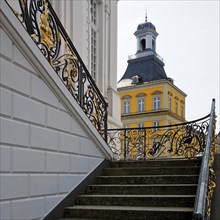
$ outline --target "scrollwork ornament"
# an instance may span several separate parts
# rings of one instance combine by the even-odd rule
[[[102,137],[107,141],[107,104],[105,99],[99,90],[73,44],[61,23],[57,15],[51,5],[49,0],[18,0],[19,2],[21,12],[21,16],[15,12],[23,25],[33,40],[51,65],[82,109],[99,132]]]
[[[209,180],[208,184],[207,201],[207,216],[210,217],[211,213],[211,207],[212,201],[214,190],[216,186],[215,179],[216,179],[215,172],[213,168],[214,161],[215,149],[216,137],[215,133],[216,121],[216,117],[215,115],[213,127],[213,132],[212,136],[213,136],[212,140],[210,156],[209,165]]]
[[[46,47],[48,52],[53,48],[54,44],[54,39],[53,35],[49,22],[49,17],[48,2],[45,0],[43,0],[44,7],[44,11],[40,16],[41,23],[40,24],[40,35],[41,43]]]

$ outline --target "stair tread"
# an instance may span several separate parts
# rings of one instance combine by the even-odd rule
[[[193,211],[193,208],[185,207],[150,207],[132,206],[104,206],[80,205],[74,205],[76,206],[66,207],[66,209],[70,209],[72,210],[77,209],[81,209],[88,210],[86,209],[93,210],[123,210],[140,211],[159,211],[176,212],[189,212]]]
[[[191,198],[196,196],[194,195],[138,195],[130,194],[132,195],[126,194],[127,195],[122,194],[124,195],[112,194],[106,195],[98,194],[92,195],[90,194],[86,195],[88,194],[84,194],[82,195],[77,196],[80,197],[126,197],[124,198],[129,197],[131,197],[136,198],[136,197],[140,198],[144,198],[159,197],[157,198],[162,197],[167,197],[180,198],[184,198],[186,197]]]
[[[122,163],[120,162],[124,163],[124,162],[128,163],[139,162],[144,162],[142,163],[146,162],[153,161],[153,162],[160,161],[196,161],[200,160],[201,162],[201,158],[197,158],[189,160],[190,159],[182,158],[161,158],[157,159],[153,158],[152,159],[140,160],[130,160],[124,161],[125,160],[116,161],[112,162],[115,163]]]
[[[189,174],[185,175],[187,174],[181,175],[175,175],[177,174],[173,175],[149,175],[145,174],[147,175],[120,175],[116,176],[118,175],[110,176],[99,176],[96,178],[115,178],[120,177],[127,178],[131,178],[135,177],[133,178],[140,177],[186,177],[191,176],[189,177],[194,176],[199,176],[195,174]]]
[[[199,168],[199,166],[183,166],[173,167],[171,166],[167,167],[161,166],[157,166],[159,167],[139,167],[138,168],[139,169],[170,169],[170,168],[174,169],[178,169],[193,168]],[[114,169],[112,170],[128,169],[136,170],[137,168],[138,167],[128,167],[130,166],[126,167],[114,167],[104,168],[104,170],[110,170]]]
[[[101,186],[102,187],[118,187],[116,186],[124,187],[122,186],[130,187],[147,186],[145,187],[151,186],[149,187],[156,186],[154,187],[161,186],[197,186],[197,184],[189,183],[190,184],[185,183],[187,184],[181,184],[177,183],[175,184],[119,184],[121,185],[117,184],[96,184],[86,185],[89,187],[95,187],[93,186],[97,187]]]
[[[199,176],[197,173],[199,166],[198,160],[195,160],[195,164],[192,160],[184,159],[160,159],[162,160],[132,161],[126,161],[111,162],[112,166],[104,169],[102,174],[96,177],[96,181],[86,186],[85,193],[86,194],[78,195],[74,205],[66,207],[64,216],[61,220],[67,220],[112,219],[113,215],[117,219],[143,219],[164,220],[179,219],[183,220],[192,218],[193,208],[197,185],[197,180]],[[171,164],[175,161],[174,166]],[[156,164],[157,161],[161,163]]]

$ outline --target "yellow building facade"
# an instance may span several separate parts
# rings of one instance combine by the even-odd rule
[[[158,34],[154,25],[146,19],[144,23],[138,25],[137,30],[134,34],[137,39],[137,52],[135,55],[129,56],[128,65],[124,75],[118,83],[118,91],[121,102],[121,119],[124,127],[134,128],[137,127],[155,127],[180,123],[185,122],[185,102],[186,94],[176,86],[174,84],[173,79],[169,78],[165,73],[163,60],[156,52],[156,38]]]

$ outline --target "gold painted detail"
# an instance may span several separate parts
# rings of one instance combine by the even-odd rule
[[[67,43],[65,45],[65,49],[66,55],[64,59],[67,64],[66,69],[65,67],[65,72],[67,76],[67,89],[72,93],[70,94],[74,94],[73,85],[73,81],[72,77],[76,77],[78,72],[76,67],[75,65],[75,61],[77,61],[77,60],[76,56],[74,56],[69,47]]]
[[[25,5],[24,0],[20,0],[20,3],[23,10],[25,10]]]
[[[52,47],[53,49],[54,44],[54,40],[53,35],[51,28],[49,24],[49,17],[48,2],[47,2],[44,0],[44,5],[45,9],[43,13],[40,16],[40,18],[41,22],[40,27],[41,43],[45,45],[47,48],[49,52]]]
[[[124,155],[127,159],[134,159],[141,158],[144,152],[144,147],[145,147],[144,143],[145,137],[146,134],[145,134],[144,130],[140,130],[136,129],[136,130],[119,131],[119,137],[121,145],[120,146],[120,156],[119,154],[120,159],[123,159]],[[126,147],[126,149],[123,148]],[[127,154],[125,155],[123,154]]]
[[[213,131],[213,137],[211,147],[210,157],[209,164],[209,180],[208,185],[207,202],[207,216],[209,216],[210,218],[211,212],[211,207],[212,201],[214,190],[216,186],[215,179],[215,172],[213,168],[214,160],[215,150],[215,146],[216,138],[217,138],[215,134],[216,118],[216,116],[214,120]]]

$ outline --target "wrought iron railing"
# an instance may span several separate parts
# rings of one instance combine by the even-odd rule
[[[69,91],[81,107],[90,120],[105,140],[107,140],[107,104],[105,100],[79,55],[68,35],[48,0],[18,0],[20,7],[19,11],[12,9],[43,54],[56,72]]]
[[[155,127],[132,128],[112,129],[108,129],[108,144],[114,153],[116,158],[119,160],[140,160],[154,158],[165,158],[169,157],[184,158],[190,158],[203,156],[206,144],[206,137],[208,133],[209,121],[210,115],[207,115],[206,117],[190,122],[172,125]]]
[[[200,171],[199,179],[196,197],[194,208],[193,217],[194,220],[208,220],[210,219],[211,209],[211,203],[214,190],[215,186],[216,186],[215,181],[215,173],[213,168],[215,149],[215,142],[216,138],[215,131],[215,126],[216,122],[215,115],[215,100],[213,99],[211,110],[210,119],[206,141],[206,146],[204,154]]]

